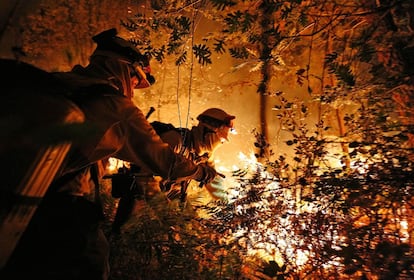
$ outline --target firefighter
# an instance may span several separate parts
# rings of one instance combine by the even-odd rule
[[[158,122],[151,123],[164,142],[168,143],[175,152],[183,155],[196,163],[203,162],[214,168],[214,154],[217,149],[225,143],[229,141],[229,134],[235,132],[234,125],[235,116],[228,114],[224,110],[217,108],[209,108],[197,116],[198,124],[190,129],[182,128],[176,128],[170,124],[166,124]],[[149,198],[160,191],[165,191],[169,200],[178,198],[183,202],[186,200],[187,190],[190,180],[184,181],[177,183],[165,180],[158,181],[151,172],[142,168],[135,178],[135,186],[126,190],[119,200],[118,207],[112,227],[113,233],[121,233],[121,228],[132,216],[137,200]],[[216,176],[214,180],[204,186],[214,199],[220,199],[225,200],[226,194],[222,186],[222,177]]]
[[[4,270],[2,279],[109,279],[109,247],[100,225],[102,214],[99,204],[97,185],[109,157],[117,158],[146,168],[166,179],[176,181],[192,179],[207,183],[214,179],[216,171],[207,164],[197,164],[176,153],[158,136],[141,111],[131,100],[135,89],[148,87],[156,80],[151,74],[148,58],[143,55],[128,41],[118,36],[116,29],[110,29],[92,37],[97,46],[90,58],[89,64],[85,67],[78,65],[69,72],[52,73],[50,77],[45,79],[44,85],[47,90],[48,81],[57,80],[66,90],[67,97],[82,111],[88,130],[71,137],[73,143],[63,164],[49,188]],[[25,91],[30,96],[30,86],[26,86]]]

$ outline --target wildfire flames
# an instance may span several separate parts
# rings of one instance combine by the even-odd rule
[[[328,246],[334,250],[340,251],[344,246],[348,246],[349,240],[336,228],[336,224],[322,223],[325,227],[320,229],[298,218],[305,215],[323,218],[332,215],[336,221],[343,221],[350,218],[342,214],[325,212],[329,209],[330,200],[321,198],[317,201],[304,201],[296,189],[282,187],[276,179],[273,174],[269,173],[263,165],[257,161],[254,154],[247,155],[241,152],[238,154],[239,162],[229,167],[216,160],[216,170],[227,177],[222,181],[222,188],[227,194],[226,206],[212,215],[206,212],[204,207],[197,208],[198,215],[213,225],[223,225],[224,230],[219,229],[220,243],[225,245],[229,248],[236,246],[243,249],[247,257],[259,258],[267,262],[275,262],[280,267],[288,265],[300,270],[312,265],[312,259],[317,258],[316,251],[322,247]],[[322,264],[323,269],[345,269],[339,256],[334,256]],[[128,163],[110,158],[108,172],[112,173],[122,167],[128,166]],[[398,220],[400,235],[408,242],[409,237],[407,220]],[[195,185],[189,188],[188,200],[199,196],[201,192],[207,193],[205,188],[201,189]],[[214,200],[206,194],[203,200],[198,201],[205,205],[210,205]],[[364,218],[355,219],[355,227],[367,226]],[[256,198],[246,201],[247,194],[252,193],[258,190]],[[352,166],[359,172],[364,173],[365,169],[360,166]],[[303,237],[304,235],[310,236],[306,241]],[[250,214],[251,220],[246,219]],[[243,222],[243,218],[249,222]],[[322,240],[317,238],[324,236]]]

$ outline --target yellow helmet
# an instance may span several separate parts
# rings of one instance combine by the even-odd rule
[[[224,125],[228,127],[233,128],[233,124],[234,125],[232,120],[236,117],[227,113],[223,110],[218,108],[210,108],[201,113],[196,119],[200,122],[216,128],[220,127],[220,126]]]

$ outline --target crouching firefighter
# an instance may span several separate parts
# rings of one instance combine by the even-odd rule
[[[168,143],[173,150],[189,159],[197,164],[202,163],[214,167],[214,154],[217,149],[230,140],[229,133],[235,133],[234,124],[235,117],[218,108],[209,108],[197,116],[198,124],[190,129],[186,128],[178,128],[170,124],[155,121],[150,123],[164,142]],[[137,172],[133,172],[132,180],[127,181],[124,185],[116,182],[116,186],[124,190],[116,195],[120,198],[112,229],[114,233],[120,233],[123,225],[130,219],[133,214],[137,200],[145,198],[150,198],[159,191],[167,192],[167,199],[180,199],[182,203],[186,200],[187,188],[191,180],[176,182],[168,180],[160,180],[151,172],[143,168],[133,167]],[[214,199],[226,199],[226,194],[222,184],[224,175],[219,174],[212,182],[199,185],[205,187]],[[131,173],[127,171],[127,175]]]
[[[0,61],[0,68],[9,74],[3,97],[5,104],[0,113],[0,131],[7,133],[1,139],[0,152],[1,160],[12,159],[13,165],[2,169],[2,177],[29,178],[19,181],[9,181],[1,185],[0,239],[3,244],[15,242],[16,246],[8,246],[12,249],[7,252],[1,248],[0,253],[5,265],[1,272],[0,279],[109,279],[109,246],[100,226],[102,214],[99,204],[99,182],[108,158],[112,157],[145,167],[163,178],[177,181],[194,179],[200,182],[211,182],[216,175],[215,169],[206,164],[197,164],[176,153],[158,136],[141,111],[132,101],[134,90],[149,87],[155,80],[150,72],[149,61],[132,43],[118,36],[116,29],[110,29],[93,37],[96,47],[87,66],[75,66],[71,72],[49,73],[18,61]],[[31,83],[21,84],[21,77],[34,77]],[[20,221],[26,217],[27,224],[11,223],[10,220]],[[6,230],[15,230],[14,235],[8,234]],[[34,151],[50,151],[37,155]],[[48,149],[63,146],[62,150]],[[65,114],[58,115],[63,107]],[[56,159],[50,167],[50,159]],[[35,210],[28,213],[27,207]],[[11,239],[18,235],[19,240]]]

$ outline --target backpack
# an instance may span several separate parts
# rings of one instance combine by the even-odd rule
[[[192,150],[194,146],[193,139],[192,140],[190,129],[186,128],[178,128],[173,125],[170,123],[165,123],[157,121],[154,121],[150,123],[151,125],[159,136],[163,135],[162,134],[167,132],[173,130],[179,133],[181,136],[183,140],[183,145],[180,151],[180,154],[187,154],[191,155],[191,159],[193,159],[193,154]]]
[[[0,161],[7,163],[2,168],[2,183],[0,189],[0,249],[0,270],[7,261],[21,237],[32,217],[54,178],[59,172],[71,145],[70,141],[60,141],[67,138],[54,138],[48,137],[50,130],[60,137],[68,137],[67,133],[74,127],[80,127],[84,121],[84,114],[78,106],[66,97],[69,92],[67,88],[47,72],[29,64],[14,60],[0,59],[0,68],[2,72],[2,101],[0,105]]]

